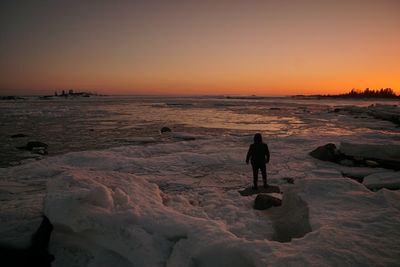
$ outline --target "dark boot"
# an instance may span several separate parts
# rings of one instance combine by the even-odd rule
[[[268,185],[266,179],[263,179],[263,186],[264,188],[268,188]]]

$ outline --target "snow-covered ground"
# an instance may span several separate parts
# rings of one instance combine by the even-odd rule
[[[39,224],[41,213],[47,215],[55,227],[50,242],[50,251],[56,256],[52,266],[311,266],[398,266],[400,256],[400,191],[384,189],[375,192],[368,189],[368,185],[390,181],[391,185],[400,179],[398,172],[382,168],[350,167],[317,160],[307,154],[315,148],[326,143],[399,144],[400,129],[393,123],[368,116],[362,117],[333,111],[332,103],[299,101],[284,99],[242,101],[221,99],[144,99],[131,103],[123,99],[104,104],[86,103],[85,109],[95,110],[81,123],[80,134],[91,127],[98,131],[107,119],[112,126],[107,132],[114,142],[104,149],[99,145],[87,150],[49,155],[39,160],[28,160],[19,165],[0,169],[0,235],[2,243],[25,245]],[[251,169],[245,162],[245,154],[256,130],[261,132],[271,151],[271,161],[268,167],[268,183],[281,186],[283,206],[261,211],[253,210],[254,196],[241,196],[238,191],[251,184]],[[66,103],[51,103],[46,116],[52,116]],[[33,101],[17,111],[27,113],[37,102]],[[73,109],[79,110],[79,106],[75,101],[70,108],[69,117],[76,118]],[[172,133],[159,134],[160,126],[171,126]],[[75,146],[79,141],[67,137],[65,146]],[[13,104],[8,103],[0,106],[16,117],[11,108]],[[347,177],[358,176],[364,178],[363,184]],[[109,108],[103,117],[99,115],[103,107]],[[294,178],[294,184],[288,184],[284,178]],[[128,131],[140,125],[144,130]],[[121,136],[116,135],[115,127],[119,129]]]

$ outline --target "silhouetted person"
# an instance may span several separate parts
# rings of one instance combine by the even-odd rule
[[[254,184],[253,189],[257,189],[258,188],[257,184],[258,180],[258,171],[260,168],[262,176],[264,187],[268,187],[267,183],[266,164],[270,159],[270,155],[268,145],[262,142],[262,137],[260,133],[254,134],[254,143],[250,145],[247,155],[246,160],[246,164],[248,164],[250,159],[252,165],[253,173],[253,180]]]

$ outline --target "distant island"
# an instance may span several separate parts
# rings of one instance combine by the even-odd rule
[[[48,100],[53,99],[59,97],[67,98],[69,97],[73,98],[77,97],[81,97],[102,96],[107,96],[107,95],[90,92],[84,91],[76,92],[72,89],[67,89],[69,90],[61,90],[60,92],[56,91],[51,95],[49,95],[35,96],[43,100]],[[12,95],[8,95],[4,96],[0,95],[0,100],[24,100],[28,97],[35,97],[33,96],[28,96],[24,97]]]
[[[0,100],[19,100],[24,99],[23,97],[15,96],[0,96]]]
[[[74,92],[73,88],[68,90],[63,90],[60,92],[55,91],[54,94],[55,95],[47,95],[39,97],[41,99],[49,99],[55,97],[66,97],[64,98],[71,97],[81,97],[100,96],[105,96],[96,93],[88,92],[82,91],[84,92]]]
[[[311,97],[316,98],[331,98],[352,99],[367,99],[371,98],[392,99],[400,99],[400,95],[397,95],[392,88],[388,88],[374,89],[367,88],[362,91],[361,91],[354,89],[347,93],[334,95],[312,95],[308,96],[304,95],[297,95],[293,97],[303,98],[301,97],[307,98]]]

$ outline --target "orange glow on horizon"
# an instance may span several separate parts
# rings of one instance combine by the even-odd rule
[[[69,89],[94,91],[105,94],[174,94],[197,95],[211,94],[226,95],[230,94],[280,96],[302,94],[335,94],[348,92],[353,88],[362,90],[368,87],[373,89],[392,88],[400,95],[400,30],[399,2],[390,0],[375,1],[371,0],[337,2],[311,1],[275,1],[233,2],[229,1],[177,2],[152,4],[131,1],[116,6],[103,1],[96,6],[84,2],[58,3],[47,1],[42,7],[33,3],[22,5],[11,1],[2,6],[1,17],[4,33],[1,43],[0,80],[0,94],[51,94],[56,90]]]

